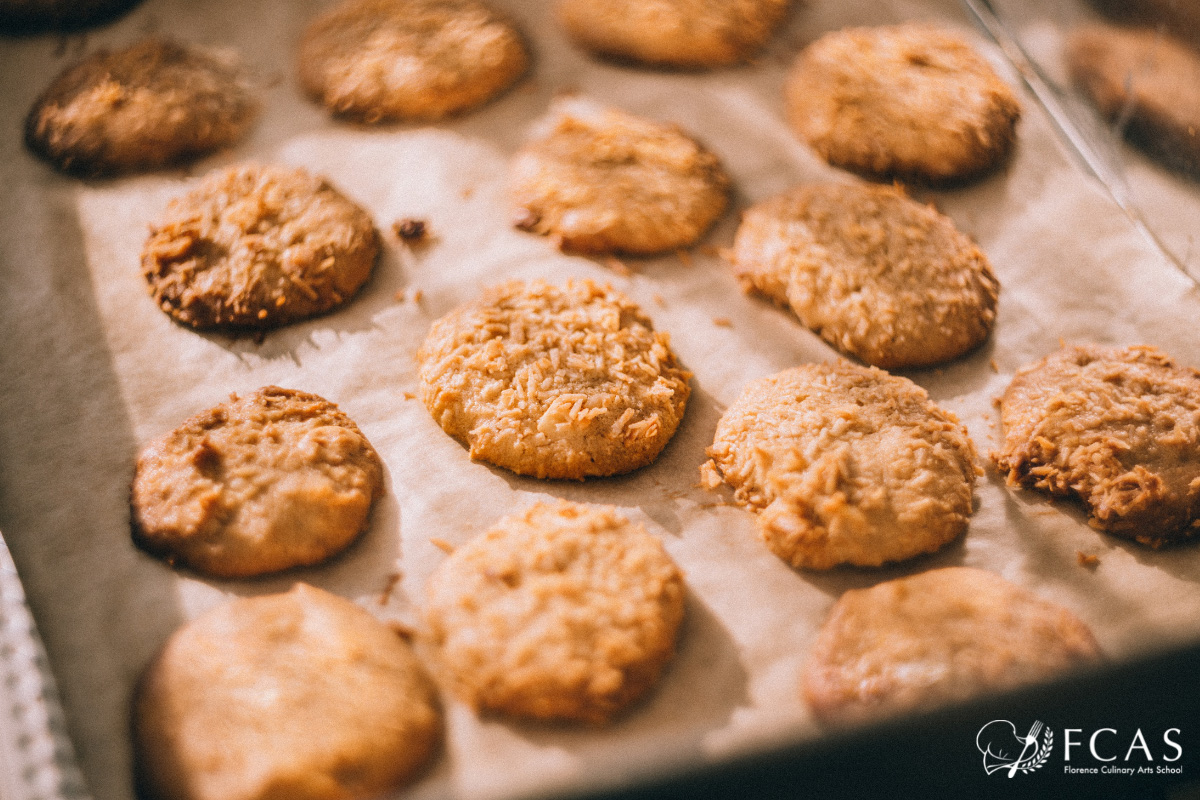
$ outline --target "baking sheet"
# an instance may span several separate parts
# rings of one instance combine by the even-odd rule
[[[835,354],[786,313],[740,293],[728,267],[705,247],[681,257],[626,261],[633,275],[555,252],[547,240],[511,230],[504,198],[505,163],[556,93],[569,90],[654,118],[677,122],[719,153],[738,186],[737,209],[803,181],[847,177],[823,164],[792,136],[783,121],[781,90],[790,56],[818,33],[846,25],[938,17],[969,31],[969,22],[954,2],[809,2],[755,65],[703,74],[650,72],[593,61],[569,46],[539,3],[503,2],[533,41],[538,58],[532,77],[498,102],[448,125],[363,129],[335,123],[300,97],[291,66],[293,44],[317,1],[149,0],[121,23],[86,36],[0,42],[0,213],[0,410],[0,517],[58,678],[81,768],[97,800],[130,798],[127,710],[131,687],[156,648],[183,621],[232,596],[278,591],[301,579],[356,600],[385,619],[415,622],[424,579],[444,555],[429,539],[463,542],[504,514],[549,497],[614,504],[658,535],[687,574],[690,593],[678,658],[651,698],[609,729],[579,730],[483,720],[447,697],[447,750],[410,795],[488,798],[587,786],[650,764],[689,763],[821,735],[797,695],[798,674],[820,623],[841,591],[937,566],[963,564],[988,568],[1076,611],[1115,660],[1200,637],[1200,552],[1194,547],[1155,552],[1097,534],[1076,509],[1008,490],[990,470],[977,489],[977,510],[966,539],[931,557],[883,570],[792,571],[757,542],[751,515],[695,485],[719,414],[751,379]],[[436,238],[432,246],[410,252],[391,237],[372,283],[349,309],[254,340],[197,334],[172,324],[146,295],[137,260],[146,231],[168,198],[186,191],[188,174],[164,174],[88,184],[57,176],[22,150],[16,134],[26,109],[49,78],[86,49],[126,44],[149,30],[239,49],[256,69],[266,101],[263,118],[248,143],[196,166],[192,174],[244,159],[284,162],[322,173],[372,213],[381,231],[403,216],[427,219]],[[431,321],[493,281],[534,277],[608,280],[641,303],[695,375],[686,421],[657,463],[633,475],[579,484],[534,481],[478,464],[437,428],[418,400],[414,355]],[[128,534],[128,484],[137,447],[199,410],[268,382],[313,391],[335,401],[357,421],[386,461],[387,492],[364,539],[330,565],[263,580],[219,583],[175,572],[133,549]],[[1155,344],[1187,364],[1200,365],[1200,346],[1189,333],[1200,309],[1195,286],[1141,235],[1103,189],[1076,169],[1032,98],[1025,96],[1017,153],[1005,170],[966,189],[915,193],[935,202],[987,251],[1002,285],[996,334],[979,353],[941,369],[909,374],[966,423],[982,455],[997,445],[993,401],[1018,367],[1056,348],[1060,340]],[[731,243],[737,208],[705,240],[718,247]],[[1100,557],[1095,571],[1078,566],[1078,551]]]

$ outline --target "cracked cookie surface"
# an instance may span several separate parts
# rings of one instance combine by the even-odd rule
[[[829,163],[874,177],[894,177],[939,183],[967,179],[994,168],[1012,149],[1021,108],[1012,90],[961,35],[926,22],[899,25],[867,28],[849,28],[827,34],[803,50],[792,68],[785,91],[789,119],[795,131]]]
[[[931,402],[925,391],[908,380],[876,369],[840,362],[796,367],[751,383],[720,418],[708,461],[701,469],[702,484],[713,490],[723,482],[733,488],[737,503],[755,512],[759,534],[772,552],[796,568],[826,569],[842,564],[876,566],[937,550],[965,533],[972,510],[972,490],[978,470],[973,444],[957,419]]]
[[[690,246],[722,215],[728,203],[730,181],[716,156],[675,127],[576,99],[557,103],[539,133],[515,156],[510,169],[510,193],[516,227],[554,238],[563,250],[587,253],[617,253],[648,255]]]
[[[379,236],[369,215],[324,180],[301,169],[258,165],[238,165],[209,174],[185,195],[170,202],[162,219],[154,225],[142,253],[142,271],[160,308],[179,323],[198,329],[269,329],[325,313],[349,301],[369,278],[381,248]]]
[[[662,546],[642,525],[629,522],[611,508],[563,502],[539,505],[500,520],[495,527],[458,548],[432,573],[427,590],[426,622],[455,691],[475,708],[526,718],[604,723],[654,686],[674,651],[674,643],[684,610],[684,586],[681,573]]]
[[[790,307],[803,323],[836,348],[873,365],[886,368],[927,366],[950,360],[975,348],[988,337],[995,319],[999,285],[983,252],[945,216],[931,207],[911,200],[897,187],[854,184],[819,184],[800,187],[752,206],[744,213],[732,252],[732,262],[744,288],[758,292],[782,306]]]
[[[322,562],[344,549],[365,530],[372,504],[383,491],[381,459],[352,420],[333,404],[313,394],[271,386],[231,400],[186,420],[182,425],[146,446],[138,456],[131,496],[134,540],[147,551],[205,574],[222,577],[247,577]]]
[[[652,462],[678,428],[690,393],[689,373],[680,367],[665,333],[655,332],[650,321],[635,304],[616,290],[584,280],[558,287],[542,282],[512,282],[486,290],[480,298],[457,309],[435,322],[418,354],[422,400],[444,431],[469,446],[471,457],[538,478],[578,479],[628,472]]]
[[[1093,527],[1154,547],[1192,537],[1200,523],[1200,372],[1179,366],[1163,353],[1149,346],[1109,347],[1091,345],[1066,348],[1018,371],[1000,402],[1005,444],[991,458],[1012,484],[1082,500]]]

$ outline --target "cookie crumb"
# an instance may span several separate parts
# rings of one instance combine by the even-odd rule
[[[405,302],[406,298],[406,294],[404,290],[399,290],[394,293],[393,298],[395,301],[400,303]]]
[[[998,365],[994,358],[989,360],[989,366],[991,370],[995,373],[999,373]]]
[[[417,399],[415,394],[411,392],[406,391],[402,393],[403,400],[413,400]]]
[[[689,268],[694,266],[694,262],[691,257],[691,255],[687,250],[679,249],[675,251],[677,257],[683,265],[685,267]]]
[[[731,319],[727,317],[714,317],[712,321],[715,326],[727,328],[733,328],[733,323]]]
[[[417,289],[412,292],[412,299],[413,303],[418,304],[422,303],[423,297],[423,293],[421,289]]]
[[[666,303],[664,299],[661,294],[655,293],[651,298],[654,303],[660,307],[665,307]]]
[[[623,277],[630,277],[633,273],[626,263],[617,258],[611,256],[604,259],[604,265],[613,272]]]
[[[429,233],[428,226],[425,220],[414,218],[405,218],[394,221],[393,230],[397,237],[408,244],[420,244],[428,241]]]
[[[429,540],[431,544],[440,549],[445,553],[450,554],[454,552],[456,546],[443,539],[434,537]]]
[[[1087,554],[1082,551],[1077,551],[1077,562],[1080,566],[1090,570],[1094,570],[1099,566],[1100,560],[1098,556],[1094,554]]]
[[[413,641],[417,635],[417,630],[413,627],[402,622],[396,621],[390,621],[386,623],[388,628],[400,638],[407,642]]]

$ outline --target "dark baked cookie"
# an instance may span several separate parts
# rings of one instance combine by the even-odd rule
[[[1130,140],[1173,168],[1200,175],[1200,52],[1177,40],[1152,29],[1128,29],[1096,25],[1072,32],[1066,51],[1068,65],[1073,81],[1094,103],[1105,118],[1123,125],[1123,132]]]
[[[589,253],[616,252],[647,255],[690,246],[721,216],[727,206],[730,181],[716,156],[675,127],[575,98],[557,102],[538,134],[515,157],[511,167],[510,194],[514,208],[514,224],[523,229],[554,237],[563,250]]]
[[[0,33],[37,33],[51,30],[72,31],[103,23],[121,14],[142,0],[0,0]]]
[[[323,313],[349,301],[369,278],[380,249],[380,239],[369,215],[322,179],[296,168],[242,164],[209,174],[187,194],[170,202],[162,221],[153,226],[142,255],[142,267],[154,299],[165,312],[182,324],[201,329],[268,329]]]
[[[1092,527],[1155,547],[1194,536],[1200,524],[1200,372],[1177,366],[1169,357],[1151,347],[1072,346],[1019,370],[1000,401],[1005,444],[992,458],[1011,484],[1080,499],[1088,510]]]
[[[675,638],[684,612],[684,585],[681,573],[659,541],[642,527],[616,514],[614,508],[565,503],[540,505],[500,520],[493,528],[456,549],[430,576],[425,615],[430,634],[456,693],[476,708],[520,717],[604,723],[651,689],[674,653]]]
[[[353,602],[301,583],[286,593],[237,599],[214,608],[175,631],[148,667],[137,688],[133,706],[134,748],[140,798],[158,800],[365,800],[386,794],[411,780],[435,753],[442,738],[442,717],[433,683],[410,648],[396,633]]]
[[[962,36],[937,26],[919,22],[893,26],[845,29],[822,36],[799,55],[789,77],[785,92],[790,122],[803,139],[831,164],[879,178],[897,177],[934,182],[954,181],[973,177],[996,166],[1012,149],[1020,107],[1012,90]]]
[[[638,306],[616,290],[587,281],[571,282],[561,288],[541,282],[513,282],[487,290],[477,301],[462,306],[435,322],[418,353],[422,399],[438,424],[449,434],[469,445],[471,457],[538,478],[577,479],[628,472],[651,463],[674,434],[682,418],[690,392],[689,373],[680,366],[665,333],[657,332]]]
[[[477,0],[346,0],[315,19],[306,29],[299,48],[299,76],[306,92],[337,115],[369,123],[409,119],[436,119],[480,105],[512,85],[528,69],[529,57],[524,41],[510,22]]]
[[[559,0],[557,7],[558,18],[572,39],[581,46],[600,55],[634,60],[645,64],[686,68],[706,68],[744,61],[760,49],[786,16],[790,0]]]
[[[235,62],[228,55],[160,39],[148,39],[118,51],[101,50],[62,72],[34,103],[25,122],[25,141],[31,150],[63,171],[88,176],[110,175],[158,168],[190,160],[239,141],[248,131],[259,107],[248,91]]]
[[[839,599],[821,630],[803,675],[803,693],[815,716],[827,725],[861,722],[906,711],[924,709],[1049,678],[1101,658],[1100,650],[1089,628],[1067,610],[984,570],[953,566],[891,581],[867,589],[848,591]]]
[[[983,252],[952,221],[930,206],[913,201],[898,187],[855,184],[821,184],[801,187],[757,204],[744,212],[731,257],[743,286],[792,309],[802,322],[835,347],[873,365],[888,368],[927,366],[952,359],[978,346],[988,336],[994,322],[999,285]]]
[[[333,404],[314,394],[267,386],[242,398],[237,397],[188,419],[181,426],[147,445],[138,456],[131,494],[133,539],[145,550],[203,573],[223,577],[247,577],[322,562],[347,547],[365,530],[371,507],[383,489],[381,460],[354,422]]]
[[[736,502],[756,513],[759,533],[771,551],[794,567],[826,569],[842,564],[877,566],[937,550],[965,533],[972,510],[972,490],[978,470],[972,440],[954,415],[934,405],[924,390],[907,379],[880,370],[842,362],[804,365],[752,382],[722,416],[700,478],[703,486],[714,490],[723,482],[733,488]]]

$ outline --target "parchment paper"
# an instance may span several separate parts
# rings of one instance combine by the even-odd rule
[[[7,41],[0,45],[2,228],[0,232],[0,524],[20,570],[55,670],[82,767],[97,800],[130,798],[127,710],[132,685],[155,650],[183,621],[232,596],[274,592],[302,579],[358,601],[382,618],[416,622],[425,577],[445,555],[429,539],[463,542],[506,513],[550,497],[614,504],[658,535],[686,572],[690,593],[678,659],[650,699],[609,729],[578,730],[482,720],[447,696],[447,750],[411,795],[486,798],[588,785],[667,763],[692,762],[821,734],[798,697],[798,676],[819,624],[843,590],[938,566],[964,563],[992,570],[1076,611],[1115,660],[1200,637],[1200,552],[1194,547],[1153,552],[1089,530],[1078,509],[1009,489],[990,471],[977,488],[977,511],[966,539],[933,556],[884,570],[793,571],[757,541],[752,516],[695,485],[719,414],[751,379],[835,354],[787,313],[741,294],[728,268],[710,249],[629,264],[630,277],[592,260],[562,256],[546,240],[509,229],[504,194],[506,161],[556,93],[570,89],[636,113],[681,124],[720,154],[738,186],[738,209],[802,181],[849,177],[823,165],[783,123],[781,89],[790,56],[818,33],[848,24],[936,17],[969,28],[953,2],[810,2],[755,65],[703,74],[661,73],[595,62],[570,47],[540,3],[503,2],[535,43],[536,72],[515,91],[477,113],[444,125],[362,129],[334,123],[300,97],[290,61],[300,27],[321,4],[296,0],[150,0],[122,22],[84,38]],[[48,79],[84,49],[122,45],[155,28],[191,41],[237,47],[258,70],[267,103],[251,141],[196,166],[194,174],[243,159],[277,161],[321,172],[371,212],[382,231],[401,216],[427,219],[436,241],[411,252],[391,237],[373,280],[352,306],[331,316],[269,335],[264,342],[198,334],[172,324],[147,296],[139,270],[139,248],[167,199],[186,190],[189,177],[177,173],[86,184],[56,175],[21,149],[17,135],[24,112]],[[578,483],[536,482],[476,463],[436,426],[417,398],[414,354],[431,321],[494,281],[585,276],[611,282],[642,304],[696,376],[685,422],[656,464],[627,477]],[[336,402],[357,421],[387,463],[387,491],[363,540],[329,565],[265,580],[219,583],[176,572],[133,549],[128,532],[128,484],[137,447],[227,396],[271,383],[314,391]],[[1018,367],[1057,348],[1059,340],[1157,344],[1185,363],[1200,366],[1200,346],[1192,335],[1200,298],[1096,185],[1073,168],[1032,98],[1026,97],[1017,156],[1002,172],[963,190],[916,193],[933,201],[980,242],[1003,285],[996,334],[982,350],[950,366],[910,375],[967,424],[982,455],[997,445],[993,401]],[[708,245],[728,246],[738,218],[735,208],[707,238]],[[1100,557],[1094,571],[1077,565],[1078,551]]]

